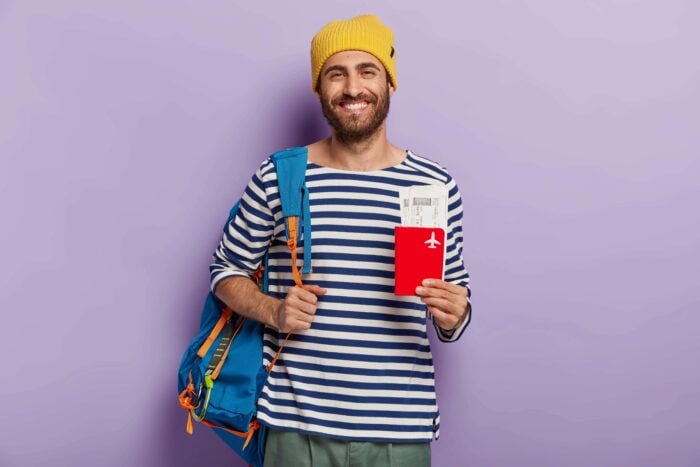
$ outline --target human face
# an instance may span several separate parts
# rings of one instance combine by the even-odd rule
[[[367,52],[354,50],[336,53],[326,61],[320,75],[318,92],[324,116],[335,131],[335,136],[341,141],[348,143],[358,143],[371,138],[383,124],[388,114],[390,101],[393,90],[387,79],[385,68],[377,58]]]

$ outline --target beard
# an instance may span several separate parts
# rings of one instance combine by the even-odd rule
[[[384,92],[377,96],[370,94],[363,93],[353,97],[345,95],[329,101],[321,95],[320,100],[323,114],[329,124],[335,131],[335,135],[339,141],[348,144],[360,143],[371,138],[382,125],[389,113],[390,97],[387,88]],[[365,101],[370,104],[371,114],[367,115],[344,114],[333,109],[343,103],[351,103]]]

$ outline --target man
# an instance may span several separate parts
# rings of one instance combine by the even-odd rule
[[[439,435],[439,416],[434,387],[434,371],[425,325],[431,317],[441,341],[457,340],[470,319],[468,276],[462,261],[462,206],[458,188],[448,173],[436,163],[389,143],[386,134],[386,119],[397,82],[393,33],[375,16],[365,15],[325,25],[311,41],[312,87],[319,97],[321,108],[332,129],[332,136],[309,145],[306,179],[310,197],[314,270],[304,277],[304,288],[294,286],[277,192],[276,174],[270,159],[264,161],[245,190],[237,216],[230,223],[211,265],[212,289],[221,300],[241,314],[266,324],[264,365],[270,362],[288,331],[292,333],[264,387],[258,406],[258,420],[269,427],[264,465],[293,467],[338,465],[379,466],[430,466],[430,441]],[[444,280],[427,278],[412,297],[394,295],[394,227],[400,224],[399,188],[416,185],[443,186],[449,199]],[[269,295],[262,294],[250,279],[269,246]]]

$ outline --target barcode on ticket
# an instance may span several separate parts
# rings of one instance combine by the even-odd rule
[[[432,204],[432,199],[430,198],[418,198],[418,197],[413,199],[413,205],[416,206],[431,206]]]

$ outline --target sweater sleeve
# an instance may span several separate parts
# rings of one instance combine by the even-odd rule
[[[274,165],[268,157],[255,173],[245,189],[238,206],[236,213],[224,228],[222,240],[214,253],[210,267],[211,290],[215,291],[216,287],[225,279],[236,276],[251,277],[259,266],[271,242],[275,225],[274,216],[268,202],[268,189],[270,184],[274,182]]]
[[[448,333],[438,327],[433,320],[439,339],[444,342],[453,342],[459,339],[471,319],[471,292],[469,284],[469,274],[465,267],[463,259],[463,236],[462,229],[463,211],[461,195],[458,187],[453,178],[448,176],[446,184],[448,192],[448,210],[447,239],[444,281],[464,287],[467,291],[468,301],[466,318],[458,328]]]

